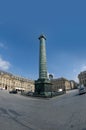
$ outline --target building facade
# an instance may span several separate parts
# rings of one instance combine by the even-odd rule
[[[73,80],[70,80],[71,89],[77,89],[78,85],[78,83]]]
[[[22,77],[13,75],[13,74],[2,71],[0,71],[0,88],[8,90],[10,90],[14,89],[22,91],[24,90],[25,91],[30,91],[34,92],[34,81],[32,80],[27,79]]]
[[[53,79],[51,80],[52,86],[52,91],[56,91],[56,92],[60,90],[58,89],[62,89],[64,91],[72,89],[71,88],[70,81],[65,78],[62,77],[57,79]]]
[[[80,85],[84,85],[86,88],[86,71],[81,72],[78,76],[79,82]]]

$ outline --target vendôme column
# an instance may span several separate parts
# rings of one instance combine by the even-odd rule
[[[40,35],[39,40],[40,40],[39,51],[39,76],[38,80],[35,81],[35,94],[36,96],[49,97],[51,96],[51,90],[52,92],[51,87],[52,89],[51,84],[49,78],[48,80],[47,71],[46,56],[46,45],[45,40],[46,42],[46,37],[44,35]]]
[[[46,48],[45,41],[46,39],[44,35],[42,35],[39,37],[40,43],[40,48],[39,52],[40,50],[39,57],[39,79],[47,79],[47,71],[46,58]]]

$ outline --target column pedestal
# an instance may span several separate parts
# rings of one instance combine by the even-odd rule
[[[47,97],[51,97],[52,95],[52,85],[49,80],[43,79],[42,80],[38,79],[39,80],[35,81],[35,94],[36,96]]]

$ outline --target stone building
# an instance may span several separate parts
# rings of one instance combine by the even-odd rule
[[[52,86],[52,91],[56,91],[56,92],[60,90],[58,89],[62,89],[64,91],[72,89],[71,88],[70,81],[65,78],[61,77],[62,78],[53,79],[51,80]]]
[[[19,90],[31,91],[34,92],[34,82],[35,81],[31,80],[18,76],[16,76],[10,73],[2,71],[0,71],[0,88],[1,88],[5,89],[10,90],[14,89]]]
[[[79,83],[80,85],[84,84],[82,85],[86,86],[86,71],[82,71],[84,72],[80,72],[79,76],[78,74]]]
[[[73,80],[70,80],[71,89],[77,89],[78,85],[78,83]]]

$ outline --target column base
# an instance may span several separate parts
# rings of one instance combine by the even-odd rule
[[[40,97],[51,97],[52,95],[52,85],[48,79],[37,79],[39,80],[35,81],[35,94],[33,95]]]

